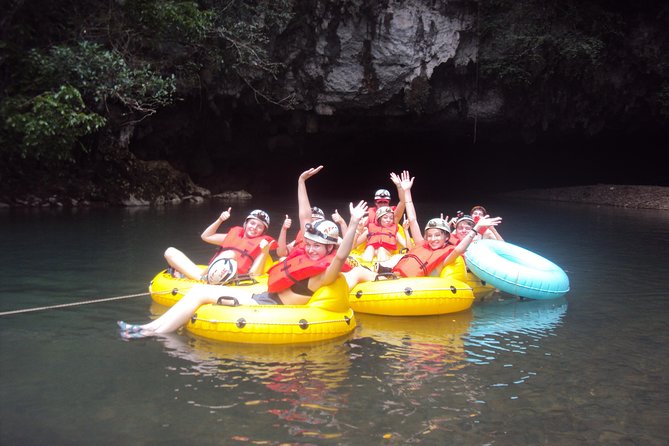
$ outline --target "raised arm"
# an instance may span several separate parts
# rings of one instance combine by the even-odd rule
[[[347,230],[347,225],[346,221],[342,218],[337,209],[335,209],[335,212],[331,215],[332,221],[339,225],[342,234],[345,234]]]
[[[329,284],[335,281],[350,253],[352,249],[357,226],[359,221],[367,212],[368,207],[366,201],[362,200],[354,207],[351,202],[349,205],[351,216],[346,233],[344,235],[333,260],[326,270],[321,276],[321,286]]]
[[[218,233],[217,231],[223,222],[229,219],[230,215],[231,207],[229,207],[227,211],[222,212],[215,222],[214,222],[205,229],[201,235],[201,239],[206,242],[212,244],[218,245],[222,244],[226,237],[228,233],[224,234]]]
[[[306,180],[315,175],[324,167],[322,165],[315,168],[311,168],[303,172],[298,179],[298,209],[300,225],[300,229],[304,229],[305,225],[312,222],[311,211],[311,205],[308,196],[306,186]]]
[[[277,245],[276,254],[280,257],[284,257],[288,255],[287,230],[292,226],[292,220],[286,215],[279,234],[277,241]]]
[[[410,224],[411,235],[413,238],[414,244],[421,244],[424,240],[423,235],[417,220],[417,217],[411,193],[411,188],[415,177],[410,177],[408,171],[404,171],[402,174],[402,178],[401,185],[404,193],[407,217]]]
[[[404,222],[403,220],[402,226],[404,230],[406,241],[405,248],[406,246],[407,250],[411,250],[414,246],[412,240],[412,234],[410,228],[411,223],[408,218],[405,217]]]
[[[445,258],[443,264],[446,265],[454,261],[456,257],[465,253],[468,247],[475,238],[479,229],[496,226],[502,222],[502,217],[497,217],[491,218],[487,216],[479,219],[473,228],[467,234],[456,246],[454,250]]]
[[[390,176],[391,181],[396,185],[399,201],[396,206],[394,216],[395,214],[395,223],[399,225],[405,210],[405,195],[401,185],[401,176],[399,176],[391,171]],[[402,174],[406,174],[408,177],[408,171],[404,170]]]

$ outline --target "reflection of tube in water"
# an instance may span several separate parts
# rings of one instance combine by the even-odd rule
[[[370,338],[387,346],[383,358],[392,360],[386,363],[394,370],[394,376],[388,379],[420,386],[422,381],[434,375],[441,375],[458,370],[467,365],[463,336],[468,331],[472,318],[472,312],[467,311],[436,316],[410,317],[392,317],[363,314],[357,314],[359,326],[356,335],[357,339]]]
[[[285,426],[293,436],[307,433],[314,438],[335,438],[340,435],[333,421],[340,408],[348,404],[348,392],[342,392],[340,388],[343,381],[347,379],[350,366],[350,348],[342,339],[315,344],[263,345],[222,343],[194,337],[173,334],[155,338],[164,343],[168,354],[193,363],[192,368],[186,370],[185,376],[196,375],[199,388],[203,386],[202,376],[211,377],[214,385],[212,389],[198,391],[192,384],[180,389],[182,394],[186,393],[190,404],[216,411],[225,411],[235,407],[236,412],[248,410],[251,417],[264,412],[285,421]],[[258,436],[259,432],[251,432],[247,435]]]
[[[501,301],[482,303],[473,307],[474,319],[470,329],[468,338],[503,334],[513,332],[526,334],[535,337],[544,337],[553,329],[560,325],[562,319],[567,309],[567,302],[565,298],[560,298],[549,300],[522,300],[510,299]]]
[[[355,334],[356,338],[370,337],[379,342],[394,345],[401,345],[408,341],[435,343],[458,343],[461,336],[468,332],[472,318],[471,310],[460,312],[434,316],[420,316],[394,317],[356,313],[359,326]]]

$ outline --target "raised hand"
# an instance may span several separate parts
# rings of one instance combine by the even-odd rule
[[[399,187],[401,183],[401,179],[398,175],[393,172],[390,173],[390,178],[393,183],[394,183],[396,187]]]
[[[288,229],[290,228],[292,224],[292,220],[290,219],[288,215],[286,215],[282,226],[283,228]]]
[[[349,208],[352,220],[359,220],[367,214],[368,206],[365,200],[361,200],[355,207],[352,202],[349,204]]]
[[[344,220],[338,212],[337,208],[331,216],[332,220],[332,221],[336,223],[340,223],[344,221]]]
[[[220,214],[219,218],[221,221],[225,221],[230,218],[231,207],[229,207],[228,210],[224,211]]]
[[[317,174],[323,167],[321,164],[320,166],[313,168],[311,168],[303,172],[302,173],[299,178],[300,181],[304,181],[313,176]]]
[[[404,170],[401,175],[401,186],[404,191],[411,189],[415,177],[411,177],[408,171]]]
[[[476,226],[481,227],[485,227],[496,226],[502,222],[502,217],[494,217],[492,218],[487,215],[484,217],[480,218],[478,222],[477,221]]]

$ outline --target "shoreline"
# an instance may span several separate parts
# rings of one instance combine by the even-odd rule
[[[516,199],[526,199],[580,203],[601,206],[622,207],[632,209],[645,209],[669,211],[669,187],[664,186],[598,184],[591,185],[548,188],[536,188],[497,193],[497,196]],[[229,191],[218,194],[213,194],[208,190],[194,185],[187,194],[181,195],[174,194],[167,197],[161,196],[152,201],[136,198],[133,194],[115,203],[104,201],[90,201],[85,199],[65,198],[54,196],[43,198],[32,195],[28,195],[22,198],[4,199],[0,198],[0,209],[16,208],[65,207],[94,207],[98,206],[141,207],[177,205],[184,202],[201,203],[208,199],[222,199],[230,201],[245,201],[252,198],[251,194],[243,190]]]
[[[598,185],[576,186],[541,189],[529,189],[500,193],[503,197],[582,203],[640,209],[669,210],[669,187],[661,186],[596,184]]]

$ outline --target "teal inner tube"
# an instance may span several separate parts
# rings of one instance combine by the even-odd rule
[[[554,263],[543,257],[526,249],[507,242],[484,239],[471,244],[465,254],[465,260],[469,269],[482,280],[504,292],[522,297],[536,299],[550,299],[562,296],[569,291],[569,280],[564,270]]]

